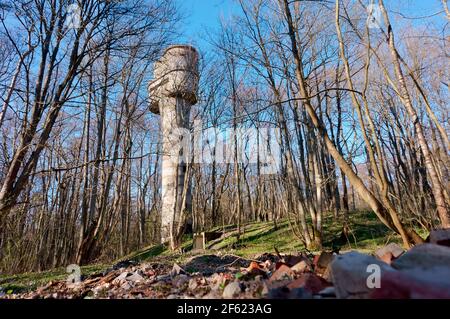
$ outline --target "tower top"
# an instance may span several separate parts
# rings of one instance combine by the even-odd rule
[[[160,114],[160,101],[162,97],[178,97],[184,99],[192,105],[196,104],[197,100],[197,94],[199,77],[198,70],[198,52],[193,46],[189,45],[176,44],[167,47],[159,60],[154,63],[154,79],[149,82],[148,89],[150,100],[150,111],[157,114]]]

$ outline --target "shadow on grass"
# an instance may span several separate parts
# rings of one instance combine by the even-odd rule
[[[162,254],[167,248],[162,244],[158,244],[160,245],[156,245],[149,247],[148,247],[136,253],[136,252],[121,259],[122,260],[132,260],[138,262],[140,262]]]
[[[228,267],[249,267],[250,261],[236,256],[228,255],[221,256],[213,255],[207,254],[209,255],[202,255],[196,256],[183,265],[185,270],[190,273],[200,272],[204,275],[210,275],[214,273],[220,271],[224,271]]]
[[[237,249],[243,247],[247,244],[255,240],[270,234],[275,230],[272,224],[270,225],[258,225],[258,227],[247,229],[245,233],[241,233],[241,236],[238,242],[237,233],[230,236],[226,238],[219,243],[211,247],[213,250],[233,247]]]
[[[371,248],[382,245],[388,241],[397,241],[398,239],[395,233],[387,227],[376,217],[374,213],[366,211],[368,212],[349,213],[349,232],[347,240],[343,240],[341,234],[342,232],[341,223],[333,224],[329,227],[324,227],[324,240],[323,245],[324,247],[333,249],[337,246],[350,249],[361,248]]]
[[[280,227],[276,228],[272,225],[271,225],[265,229],[265,230],[249,236],[246,236],[239,241],[236,246],[238,248],[253,242],[263,237],[268,236],[275,231],[280,230]]]

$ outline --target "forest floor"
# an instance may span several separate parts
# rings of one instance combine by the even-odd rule
[[[187,238],[178,252],[172,252],[162,245],[154,245],[132,253],[112,263],[81,266],[82,282],[73,284],[67,283],[68,275],[64,267],[44,272],[0,276],[0,298],[151,298],[304,298],[315,297],[319,298],[334,297],[334,292],[328,272],[328,265],[336,255],[333,251],[341,254],[351,250],[366,254],[372,254],[378,249],[389,244],[401,243],[397,235],[380,223],[372,212],[356,212],[350,215],[350,234],[346,243],[340,239],[341,229],[330,215],[324,218],[323,247],[321,251],[306,251],[300,241],[293,232],[288,220],[280,220],[276,225],[272,222],[253,223],[245,225],[238,242],[236,227],[231,225],[215,230],[225,231],[221,238],[207,243],[207,250],[192,252],[192,238]]]

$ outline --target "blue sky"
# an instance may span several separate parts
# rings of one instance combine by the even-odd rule
[[[226,19],[230,17],[234,14],[238,14],[240,10],[239,4],[233,0],[176,0],[182,12],[186,18],[182,26],[185,30],[179,30],[183,35],[180,41],[182,41],[193,44],[198,44],[201,48],[207,45],[203,39],[207,33],[217,29],[220,24],[220,18],[222,17]]]
[[[208,45],[203,39],[207,33],[218,28],[221,17],[228,18],[234,14],[239,14],[240,10],[239,3],[235,0],[176,0],[179,7],[186,18],[184,23],[181,24],[182,30],[178,31],[184,35],[178,40],[181,42],[186,42],[200,47],[201,49]],[[391,12],[391,18],[393,23],[397,22],[393,17],[401,17],[394,12],[399,12],[406,17],[414,19],[400,19],[404,22],[409,21],[410,23],[419,24],[437,22],[441,24],[447,23],[444,13],[423,19],[418,19],[418,17],[429,16],[443,10],[441,0],[384,0],[385,5]],[[369,4],[370,0],[363,0],[363,3]]]

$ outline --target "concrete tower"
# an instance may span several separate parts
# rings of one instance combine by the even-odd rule
[[[170,242],[171,248],[176,248],[181,233],[182,233],[191,204],[190,188],[186,176],[187,162],[184,158],[188,155],[179,152],[180,137],[175,133],[177,128],[185,129],[189,128],[190,107],[197,103],[198,77],[198,53],[194,47],[187,45],[174,45],[167,48],[161,58],[154,64],[154,79],[149,84],[148,88],[150,99],[150,111],[161,116],[162,150],[162,205],[161,228],[161,242]]]

